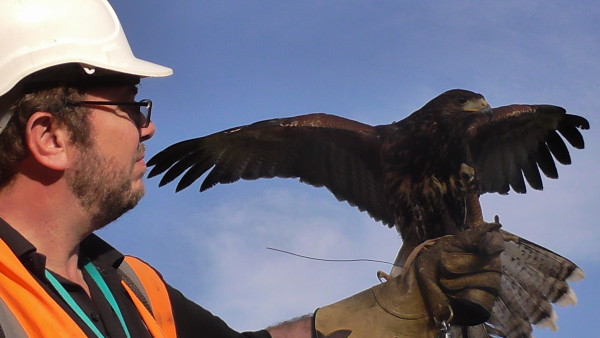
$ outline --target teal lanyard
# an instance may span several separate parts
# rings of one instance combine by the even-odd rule
[[[45,272],[46,277],[61,296],[71,308],[99,338],[103,338],[104,336],[81,308],[69,294],[56,278],[47,270]],[[103,278],[90,261],[84,265],[84,269],[89,273],[92,278],[96,283],[114,311],[117,315],[125,332],[127,337],[130,338],[129,332],[121,312],[117,304],[115,299]]]

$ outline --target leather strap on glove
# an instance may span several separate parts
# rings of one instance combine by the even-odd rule
[[[491,223],[464,231],[456,235],[443,237],[423,249],[404,274],[341,301],[318,309],[314,316],[314,336],[319,337],[431,337],[440,332],[440,326],[442,322],[455,325],[475,325],[488,320],[500,286],[501,266],[499,255],[504,248],[504,241],[498,231],[500,224]]]

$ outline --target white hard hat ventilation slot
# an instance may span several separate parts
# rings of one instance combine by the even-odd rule
[[[92,67],[89,67],[83,66],[83,70],[88,74],[91,75],[95,73],[96,69]]]

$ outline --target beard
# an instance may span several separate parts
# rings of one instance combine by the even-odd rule
[[[97,230],[112,222],[128,211],[135,207],[145,193],[144,187],[135,191],[132,186],[132,172],[134,159],[128,167],[119,168],[115,161],[102,156],[97,151],[94,146],[80,149],[80,154],[75,161],[72,168],[66,175],[67,183],[72,191],[79,200],[81,205],[91,216],[93,230]]]

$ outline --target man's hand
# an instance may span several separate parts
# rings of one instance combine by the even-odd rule
[[[475,325],[488,320],[500,286],[501,266],[499,255],[504,247],[504,242],[498,230],[501,226],[495,223],[491,223],[450,236],[445,236],[438,239],[431,245],[424,248],[404,274],[344,300],[318,309],[315,314],[315,332],[318,337],[334,337],[339,334],[354,337],[430,337],[439,332],[441,323],[460,325]]]

